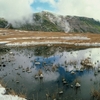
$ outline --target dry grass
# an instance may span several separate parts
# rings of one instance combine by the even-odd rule
[[[0,79],[0,82],[1,86],[6,87],[7,85],[7,83],[4,83],[3,80]]]
[[[18,95],[19,97],[26,98],[26,94],[21,92],[18,93],[16,92],[12,89],[10,90],[9,90],[8,94],[15,96]]]
[[[38,73],[39,77],[42,73],[42,70],[39,70]]]
[[[9,89],[9,94],[13,95],[14,97],[17,93],[12,89],[10,91]]]
[[[80,83],[80,80],[79,79],[75,79],[74,82],[75,83]]]
[[[100,92],[96,90],[93,89],[91,93],[92,93],[92,97],[96,99],[96,100],[100,100]]]
[[[63,42],[78,43],[92,43],[97,42],[95,43],[100,43],[100,37],[99,39],[100,34],[98,34],[94,33],[96,34],[88,33],[84,34],[86,33],[65,33],[61,32],[63,33],[59,32],[47,32],[31,31],[18,31],[9,29],[3,30],[5,29],[0,29],[0,41],[9,41],[11,43],[16,43],[31,42],[33,41],[38,42],[50,41],[53,42],[51,41]],[[82,40],[78,39],[70,40],[59,38],[62,37],[74,37],[72,36],[84,37],[91,38],[88,40]],[[20,39],[24,37],[28,37],[28,39]],[[41,39],[34,39],[37,37],[41,37]],[[71,44],[69,45],[72,47],[74,46],[75,48],[75,45]],[[50,37],[59,37],[57,38],[51,39],[53,38]],[[47,37],[48,38],[43,38],[43,37]],[[33,39],[30,37],[34,37]],[[10,39],[10,40],[7,39],[11,38]],[[17,39],[12,39],[15,38]]]
[[[7,94],[15,96],[18,95],[19,97],[26,98],[26,94],[20,91],[19,93],[16,92],[12,89],[8,89],[5,87],[7,87],[7,83],[5,83],[1,80],[0,79],[0,83],[2,87],[6,88],[8,90],[7,93]]]

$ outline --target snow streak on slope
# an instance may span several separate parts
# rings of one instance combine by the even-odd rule
[[[60,16],[55,14],[51,14],[47,12],[44,13],[46,13],[46,17],[53,23],[56,24],[62,28],[65,32],[66,33],[68,33],[70,30],[70,26],[68,22],[64,16]]]
[[[63,17],[59,17],[58,19],[57,17],[58,24],[61,28],[62,26],[62,29],[66,32],[64,33],[68,33],[70,30],[70,26],[67,20]]]

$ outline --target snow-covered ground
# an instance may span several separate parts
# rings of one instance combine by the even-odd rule
[[[0,44],[5,44],[9,42],[10,41],[0,41]]]
[[[6,92],[5,88],[1,86],[1,83],[0,85],[0,100],[26,100],[26,99],[19,97],[16,95],[17,96],[10,95],[6,95],[5,92]]]
[[[65,44],[79,46],[100,46],[100,43],[78,43],[70,42],[66,42],[52,41],[53,42],[49,41],[39,42],[32,41],[30,42],[24,42],[20,43],[20,42],[11,43],[7,43],[6,46],[23,46],[36,45],[46,45],[59,44]]]
[[[16,38],[8,38],[5,40],[12,40],[25,39],[38,39],[36,40],[41,39],[59,39],[72,40],[90,40],[90,38],[82,36],[68,36],[66,37],[24,37],[18,38],[20,37]]]
[[[69,35],[71,36],[27,36],[27,37],[25,36],[19,37],[20,36],[16,37],[8,37],[4,39],[6,40],[0,39],[0,44],[6,44],[6,46],[28,46],[32,45],[30,46],[34,45],[32,46],[37,45],[46,45],[51,44],[49,45],[56,44],[63,44],[67,45],[65,44],[69,45],[80,46],[100,46],[100,42],[91,42],[90,44],[90,41],[92,41],[91,38],[87,37],[89,36],[83,36],[85,35],[82,36],[78,34],[75,35],[77,36],[72,36],[72,34]],[[18,31],[20,30],[16,30],[14,31]],[[20,31],[23,32],[25,31]],[[26,30],[25,32],[27,32]]]

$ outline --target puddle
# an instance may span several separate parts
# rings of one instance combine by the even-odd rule
[[[91,93],[92,90],[94,89],[98,90],[100,86],[100,75],[98,71],[98,67],[100,67],[100,52],[99,54],[100,48],[92,48],[80,50],[75,50],[58,47],[49,47],[43,46],[45,47],[37,47],[31,48],[33,47],[27,48],[13,48],[8,51],[5,53],[0,53],[0,78],[6,86],[6,88],[11,89],[9,90],[13,89],[15,92],[24,94],[26,95],[28,100],[55,100],[92,100]],[[89,58],[93,66],[93,68],[88,68],[80,69],[84,67],[81,63],[82,60],[86,59]],[[80,88],[75,88],[76,81],[80,83]]]

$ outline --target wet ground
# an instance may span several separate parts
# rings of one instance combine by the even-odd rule
[[[77,50],[59,47],[52,47],[42,46],[40,47],[18,48],[11,48],[5,52],[0,52],[0,79],[2,80],[6,87],[8,91],[13,90],[17,93],[20,94],[24,94],[28,100],[93,100],[92,96],[92,92],[95,88],[95,90],[99,90],[100,84],[100,74],[98,70],[100,66],[100,52],[99,54],[100,48],[93,48]],[[87,59],[88,57],[93,65],[93,66],[88,68],[83,66],[81,63],[82,60]],[[80,83],[80,87],[76,88],[76,83]]]

